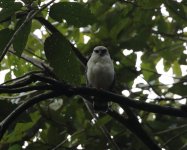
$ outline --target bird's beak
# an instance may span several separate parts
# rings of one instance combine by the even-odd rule
[[[104,56],[105,55],[105,51],[100,51],[99,54],[100,56]]]

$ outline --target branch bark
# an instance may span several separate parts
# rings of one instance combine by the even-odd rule
[[[80,95],[81,96],[94,96],[106,99],[108,99],[113,102],[117,103],[122,106],[127,106],[151,112],[181,117],[187,117],[187,112],[174,108],[152,104],[134,100],[108,91],[93,89],[94,88],[78,87],[73,87],[69,85],[65,85],[64,83],[57,82],[59,81],[48,79],[47,83],[51,84],[41,88],[40,86],[25,87],[15,88],[17,89],[4,88],[0,88],[0,92],[9,92],[11,93],[27,91],[32,90],[54,90],[44,94],[42,94],[34,97],[30,99],[26,102],[19,106],[1,122],[0,127],[0,137],[1,139],[3,135],[10,124],[24,111],[35,104],[41,101],[49,98],[53,98],[57,96],[63,95],[70,96]],[[136,117],[129,108],[125,108],[125,109],[127,113],[130,118],[126,119],[121,116],[117,113],[113,111],[109,111],[109,115],[110,115],[124,125],[136,135],[152,150],[160,150],[160,149],[155,143],[148,135],[145,131],[141,126]],[[38,21],[47,27],[49,31],[53,33],[57,32],[63,36],[52,24],[43,18],[41,17],[35,17]],[[72,48],[76,55],[79,59],[83,66],[86,66],[87,60],[73,44],[69,42]],[[22,56],[26,61],[30,61],[31,63],[36,64],[37,67],[43,70],[44,69],[45,71],[45,68],[41,62],[37,63],[33,63],[35,61],[29,59],[25,56],[24,55]],[[44,82],[42,81],[46,81],[46,77],[45,79],[39,76],[38,80]],[[164,36],[168,36],[170,37],[172,36],[167,34]]]
[[[113,111],[109,111],[108,114],[112,117],[114,118],[126,127],[140,139],[141,139],[141,140],[149,149],[154,150],[161,150],[161,149],[149,136],[145,131],[139,124],[139,122],[138,124],[136,120],[135,122],[130,119],[126,119],[117,113],[118,112]]]
[[[62,95],[71,96],[79,95],[84,97],[85,96],[97,96],[101,98],[108,99],[110,99],[110,101],[118,103],[120,105],[132,107],[143,110],[156,113],[174,116],[179,117],[187,117],[187,112],[183,111],[179,109],[163,106],[156,105],[138,101],[134,100],[128,98],[108,91],[102,90],[98,90],[93,88],[83,87],[73,87],[69,85],[65,85],[61,83],[56,83],[56,85],[52,85],[52,87],[51,87],[54,91],[49,92],[46,94],[42,94],[30,99],[26,102],[21,105],[16,109],[7,117],[0,123],[1,129],[0,136],[1,138],[5,131],[12,122],[24,111],[35,104],[43,100],[50,98],[54,98],[54,97]]]
[[[1,139],[8,128],[15,119],[19,117],[19,115],[21,115],[25,110],[29,108],[35,104],[40,102],[40,101],[59,96],[60,94],[56,92],[50,91],[50,92],[43,94],[38,95],[32,98],[20,105],[11,113],[0,123],[0,141]]]

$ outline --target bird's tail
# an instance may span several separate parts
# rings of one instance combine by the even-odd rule
[[[95,98],[93,103],[93,107],[96,112],[98,111],[99,112],[107,112],[108,110],[108,102],[105,101],[100,99]]]

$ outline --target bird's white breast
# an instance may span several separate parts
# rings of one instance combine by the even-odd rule
[[[111,86],[113,82],[114,78],[114,70],[113,63],[109,56],[105,56],[105,57],[96,58],[92,58],[88,61],[87,68],[87,78],[88,82],[92,87],[105,89],[109,89]]]

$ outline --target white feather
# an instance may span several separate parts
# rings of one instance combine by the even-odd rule
[[[110,54],[109,54],[107,49],[106,48],[102,46],[97,46],[99,47],[94,48],[94,50],[100,50],[100,49],[105,48],[107,50],[105,54],[102,56],[97,53],[94,51],[93,52],[87,64],[87,71],[86,75],[87,75],[88,84],[93,87],[100,89],[100,88],[105,89],[109,89],[111,86],[114,80],[114,69],[113,62],[110,57]]]

